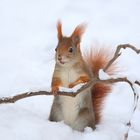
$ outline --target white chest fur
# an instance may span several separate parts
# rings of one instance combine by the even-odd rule
[[[62,110],[64,118],[65,123],[69,124],[70,125],[73,123],[77,116],[82,105],[83,100],[82,96],[84,95],[82,94],[80,94],[75,97],[71,97],[63,96],[60,98],[62,106]]]
[[[70,83],[71,83],[75,81],[79,78],[80,74],[73,69],[71,68],[69,69],[65,69],[60,73],[61,75],[61,80],[63,81],[63,85],[64,87],[68,87]]]
[[[80,100],[78,96],[74,97],[76,98],[71,97],[61,96],[60,98],[62,106],[62,110],[64,117],[64,121],[69,124],[71,124],[73,122],[77,115],[79,109],[77,108],[79,108],[79,104]],[[70,83],[75,81],[78,77],[78,74],[72,69],[66,69],[68,70],[64,69],[66,70],[62,71],[61,76],[61,78],[63,82],[63,86],[68,87]]]
[[[70,124],[68,125],[72,125],[78,114],[81,107],[82,106],[84,101],[83,102],[85,94],[79,94],[75,97],[61,96],[60,99],[62,106],[62,110],[64,118],[65,123]],[[75,81],[79,78],[80,74],[73,70],[73,69],[69,69],[64,71],[61,73],[61,78],[63,82],[63,85],[66,87],[68,87],[69,84]]]

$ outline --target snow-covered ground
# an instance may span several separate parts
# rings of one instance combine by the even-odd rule
[[[100,45],[110,46],[110,49],[115,49],[116,45],[124,43],[129,43],[134,45],[138,48],[140,48],[140,15],[139,17],[140,9],[140,0],[120,0],[116,1],[110,0],[87,0],[83,1],[79,0],[32,0],[1,0],[0,3],[0,97],[12,95],[20,93],[34,89],[50,87],[51,79],[54,67],[54,49],[57,43],[56,26],[57,19],[61,19],[63,26],[63,31],[66,35],[70,35],[76,25],[82,22],[86,22],[88,26],[81,45],[83,50],[92,44],[95,45]],[[99,124],[94,132],[88,128],[82,133],[73,130],[62,122],[56,123],[47,121],[53,97],[51,96],[43,96],[33,97],[21,100],[14,104],[4,104],[0,105],[0,140],[71,140],[121,140],[126,130],[125,124],[131,116],[133,101],[133,95],[131,89],[128,85],[123,83],[124,84],[116,84],[112,93],[107,99],[103,113],[103,118],[102,123]],[[130,50],[125,50],[119,60],[121,71],[120,75],[132,77],[136,77],[140,81],[140,57]],[[132,118],[132,128],[129,134],[129,140],[140,140],[140,101],[138,107]],[[136,87],[139,93],[140,91],[140,87]]]

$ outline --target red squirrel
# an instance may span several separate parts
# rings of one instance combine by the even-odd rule
[[[91,88],[87,89],[83,91],[75,97],[65,96],[58,96],[57,93],[59,89],[60,85],[62,87],[66,87],[71,88],[80,83],[85,83],[91,80],[92,78],[97,76],[98,74],[99,69],[103,69],[108,62],[109,61],[109,57],[108,50],[102,49],[96,51],[96,48],[91,50],[88,54],[83,57],[81,52],[80,47],[81,38],[85,30],[85,25],[83,24],[78,25],[73,32],[70,37],[63,36],[62,31],[62,25],[60,21],[57,24],[57,30],[58,44],[55,50],[56,52],[55,56],[55,60],[56,62],[54,71],[51,85],[52,87],[52,92],[55,96],[53,102],[49,118],[50,121],[63,121],[73,129],[76,130],[80,131],[84,131],[85,126],[86,127],[90,127],[95,130],[95,125],[99,122],[101,117],[100,114],[103,103],[104,98],[106,97],[111,90],[111,85],[107,85],[100,83],[96,84]],[[111,75],[114,71],[115,67],[113,65],[108,69],[107,73]]]

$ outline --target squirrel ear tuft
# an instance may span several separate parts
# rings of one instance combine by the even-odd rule
[[[62,33],[62,24],[60,20],[57,22],[57,36],[59,40],[61,40],[63,36]]]
[[[81,24],[77,26],[71,36],[72,40],[75,44],[76,45],[80,43],[81,39],[82,36],[85,31],[86,25],[87,24]]]

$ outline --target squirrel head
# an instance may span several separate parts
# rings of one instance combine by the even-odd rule
[[[55,48],[56,54],[56,63],[62,66],[69,66],[73,65],[77,62],[79,62],[79,59],[82,59],[81,56],[80,46],[81,38],[85,30],[85,24],[81,24],[77,26],[73,32],[70,37],[63,36],[62,31],[62,25],[60,21],[58,21],[57,26],[57,31],[58,43],[56,49]]]

